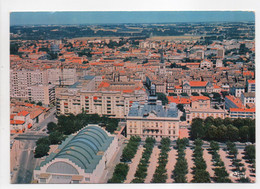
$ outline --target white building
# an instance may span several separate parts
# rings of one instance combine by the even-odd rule
[[[244,106],[246,106],[246,104],[251,103],[255,103],[255,92],[250,92],[246,93],[242,93],[241,96],[241,100]]]
[[[34,85],[30,87],[28,87],[28,97],[29,101],[33,101],[37,103],[37,102],[41,102],[46,105],[53,104],[55,100],[55,85]]]
[[[60,183],[64,184],[75,183],[102,183],[104,179],[108,173],[108,166],[111,162],[112,159],[117,152],[118,148],[118,139],[116,135],[112,135],[97,125],[90,124],[77,132],[67,137],[65,141],[38,166],[34,171],[33,176],[40,184],[47,183],[56,184]]]
[[[133,104],[126,119],[127,123],[127,137],[129,138],[132,136],[140,136],[144,141],[146,137],[152,137],[159,141],[161,140],[161,138],[167,137],[172,140],[176,140],[179,135],[179,129],[180,117],[181,115],[175,103],[171,103],[170,105],[166,106],[162,106],[161,101],[157,101],[157,97],[152,94],[149,98],[148,103],[143,105],[137,102],[133,103]]]
[[[223,61],[219,59],[217,59],[216,62],[216,67],[223,67]]]

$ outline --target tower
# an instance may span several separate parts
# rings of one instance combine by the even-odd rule
[[[160,57],[159,70],[159,74],[165,74],[166,72],[165,68],[165,64],[163,55],[164,53],[163,54],[163,49],[161,49],[160,52],[161,56]]]

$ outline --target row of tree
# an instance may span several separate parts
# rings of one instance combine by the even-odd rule
[[[135,155],[137,151],[139,143],[140,143],[141,139],[139,136],[132,136],[129,141],[127,145],[123,150],[123,151],[121,159],[122,162],[130,162],[131,160]]]
[[[145,149],[142,154],[142,156],[137,168],[137,170],[134,176],[136,177],[132,180],[132,183],[144,183],[144,181],[147,175],[147,169],[149,165],[149,160],[152,153],[155,142],[155,139],[151,137],[147,137],[149,138],[146,138],[144,147]]]
[[[255,149],[255,145],[247,145],[244,150],[245,151],[245,155],[244,158],[248,160],[248,163],[250,163],[252,168],[251,170],[254,174],[255,172],[255,152],[256,154]]]
[[[206,170],[207,166],[205,161],[203,157],[203,148],[202,150],[203,141],[199,139],[196,139],[194,142],[195,145],[193,153],[194,161],[194,166],[192,169],[193,178],[191,182],[196,183],[210,183],[211,181],[209,173]]]
[[[101,118],[98,114],[88,114],[82,113],[77,115],[69,114],[68,116],[62,115],[58,116],[58,124],[54,125],[53,124],[51,128],[50,126],[50,130],[47,128],[49,131],[58,131],[64,134],[65,135],[69,135],[76,132],[82,128],[89,124],[99,124],[103,127],[109,132],[112,133],[117,129],[119,120],[118,119],[110,118],[106,116],[102,116]]]
[[[58,123],[51,122],[47,124],[47,128],[49,136],[47,137],[41,138],[36,142],[35,157],[42,157],[49,154],[48,153],[51,144],[60,144],[66,137],[66,135],[69,135],[78,131],[85,126],[89,124],[101,124],[108,132],[113,133],[117,128],[119,120],[117,119],[110,118],[105,116],[101,117],[97,114],[88,114],[82,113],[75,116],[75,115],[71,114],[67,116],[64,115],[58,116]]]
[[[250,118],[242,119],[241,118],[235,119],[226,118],[224,119],[218,118],[214,119],[213,117],[208,117],[205,119],[196,118],[192,120],[190,135],[191,139],[194,140],[198,138],[205,140],[211,141],[212,140],[223,142],[232,141],[236,141],[245,142],[249,141],[253,143],[255,142],[255,120],[249,119]]]
[[[141,140],[141,138],[140,137],[132,136],[129,141],[128,143],[123,150],[122,156],[121,157],[121,161],[120,163],[116,165],[112,178],[108,180],[108,183],[123,183],[125,180],[129,170],[129,165],[125,162],[129,162],[133,158],[136,153],[138,146]]]
[[[246,170],[243,163],[241,163],[241,159],[238,159],[237,157],[238,151],[236,145],[232,142],[227,142],[226,145],[227,145],[227,149],[229,157],[230,159],[231,157],[232,166],[235,168],[232,171],[237,174],[238,178],[239,177],[237,181],[243,183],[247,183],[251,182],[249,178],[245,176],[245,172]]]
[[[213,178],[216,183],[231,183],[231,180],[229,178],[229,174],[228,174],[224,165],[224,162],[222,161],[220,156],[218,152],[219,152],[219,144],[215,141],[211,141],[210,143],[210,147],[209,152],[212,156],[212,160],[214,168],[213,167],[214,173],[214,178]]]
[[[161,141],[161,143],[159,147],[161,150],[160,154],[159,155],[158,162],[158,166],[156,168],[155,172],[153,176],[152,183],[165,183],[167,179],[167,174],[166,165],[168,161],[168,153],[170,150],[170,142],[171,142],[169,138],[162,138]]]
[[[177,148],[178,156],[176,164],[175,163],[174,169],[172,173],[172,177],[175,183],[187,183],[187,179],[186,176],[188,172],[188,166],[187,161],[185,157],[185,151],[187,144],[188,146],[189,140],[186,138],[182,138],[184,139],[177,139],[176,144],[177,144]]]
[[[128,164],[122,163],[120,163],[116,165],[112,178],[108,180],[108,183],[123,183],[126,178],[127,174],[129,170],[129,168]]]

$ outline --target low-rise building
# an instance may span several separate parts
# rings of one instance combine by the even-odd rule
[[[246,93],[242,93],[241,98],[243,105],[245,106],[249,103],[255,103],[255,93],[253,92],[248,92]]]
[[[229,113],[230,118],[248,118],[255,119],[255,108],[250,109],[244,108],[230,108]]]

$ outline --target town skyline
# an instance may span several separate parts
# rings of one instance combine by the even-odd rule
[[[10,171],[11,183],[61,183],[65,184],[94,183],[254,183],[256,179],[255,152],[256,104],[255,23],[246,20],[254,20],[254,12],[230,11],[196,12],[192,11],[164,12],[85,12],[86,20],[82,12],[44,13],[15,13],[16,21],[31,22],[38,19],[37,24],[45,23],[47,18],[58,25],[10,25],[10,149],[11,157]],[[188,22],[162,23],[173,19],[177,20],[200,20],[200,22]],[[87,20],[102,21],[98,24],[77,24]],[[70,23],[73,20],[73,25],[60,24],[63,22]],[[161,23],[143,23],[151,20]],[[222,21],[214,22],[214,18]]]

